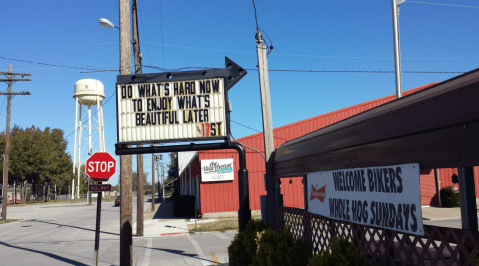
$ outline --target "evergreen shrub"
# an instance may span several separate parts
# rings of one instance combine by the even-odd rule
[[[327,249],[318,254],[314,255],[310,260],[308,266],[362,266],[371,265],[359,254],[358,254],[353,244],[354,243],[349,242],[348,238],[340,236],[335,236],[330,239],[330,243]]]
[[[303,238],[294,239],[290,231],[290,227],[286,227],[281,234],[270,228],[265,231],[261,236],[258,242],[259,247],[255,258],[254,265],[261,266],[278,266],[285,265],[283,266],[298,265],[306,265],[311,257],[311,252],[306,242]]]
[[[460,198],[459,193],[457,193],[453,192],[452,187],[448,186],[450,187],[445,187],[442,189],[441,190],[441,206],[444,207],[450,208],[455,207],[459,207],[460,205]]]
[[[288,227],[281,233],[277,232],[268,225],[266,225],[260,220],[250,220],[245,230],[237,234],[228,249],[230,265],[276,266],[287,265],[307,265],[308,261],[311,256],[311,252],[304,239],[294,239]]]
[[[258,249],[257,240],[258,235],[262,232],[269,228],[269,225],[264,224],[262,220],[251,219],[247,224],[245,230],[236,234],[231,244],[228,248],[229,260],[234,263],[233,265],[247,266],[252,265]]]

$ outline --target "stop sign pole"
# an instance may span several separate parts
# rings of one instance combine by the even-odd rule
[[[116,160],[107,152],[95,152],[86,162],[86,174],[93,180],[99,182],[100,185],[102,181],[107,181],[111,176],[115,174],[116,170]],[[95,235],[94,264],[96,266],[98,265],[99,235],[100,231],[101,210],[102,192],[99,190],[97,198],[96,228]],[[105,188],[111,188],[111,186],[105,186]],[[93,190],[92,189],[89,185],[89,190]],[[101,191],[103,188],[100,188]]]

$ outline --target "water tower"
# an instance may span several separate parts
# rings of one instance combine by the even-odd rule
[[[77,181],[75,187],[75,178],[73,179],[72,186],[72,199],[75,198],[75,189],[76,191],[76,198],[80,198],[80,182],[82,161],[82,153],[84,156],[84,162],[92,154],[97,151],[101,152],[105,151],[104,130],[102,106],[102,102],[105,97],[104,90],[104,85],[99,80],[91,79],[81,79],[75,83],[75,90],[73,96],[76,102],[75,123],[74,153],[73,172],[77,174]],[[98,143],[98,147],[92,148],[92,129],[98,131],[98,140],[95,139],[95,144]],[[88,138],[88,150],[81,148],[82,138]],[[87,112],[87,117],[81,112],[85,105],[86,106]],[[96,112],[92,115],[92,106],[96,106]],[[88,129],[88,135],[87,137],[83,129]],[[85,122],[85,117],[87,121]]]

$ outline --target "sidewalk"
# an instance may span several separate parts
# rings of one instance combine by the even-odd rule
[[[172,202],[168,197],[163,204],[163,199],[158,199],[158,197],[155,201],[155,210],[153,211],[151,210],[151,206],[144,211],[144,237],[157,237],[177,235],[184,235],[188,234],[188,227],[185,219],[181,218],[175,218],[173,215],[173,211]],[[136,222],[133,225],[133,234],[136,235],[136,227],[137,229]]]
[[[422,217],[431,220],[438,220],[459,219],[461,218],[461,214],[460,207],[451,208],[437,207],[422,207]],[[479,202],[479,198],[475,201]]]

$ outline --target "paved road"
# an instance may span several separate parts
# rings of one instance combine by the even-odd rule
[[[461,218],[451,218],[453,219],[434,220],[423,221],[423,224],[439,226],[443,227],[458,228],[458,229],[462,228],[462,225]],[[478,221],[479,223],[479,218]]]
[[[18,207],[8,207],[8,219],[22,219],[21,221],[0,225],[0,265],[93,265],[96,203],[90,206],[83,204],[54,204]],[[175,236],[156,238],[133,238],[133,257],[134,265],[212,265],[216,262],[227,263],[227,249],[234,236],[234,231],[226,233],[212,233],[200,235]],[[119,265],[119,207],[114,207],[112,202],[103,202],[102,209],[99,260],[99,265]],[[149,206],[148,195],[145,199],[145,208]],[[136,201],[134,196],[133,208],[136,212]]]

